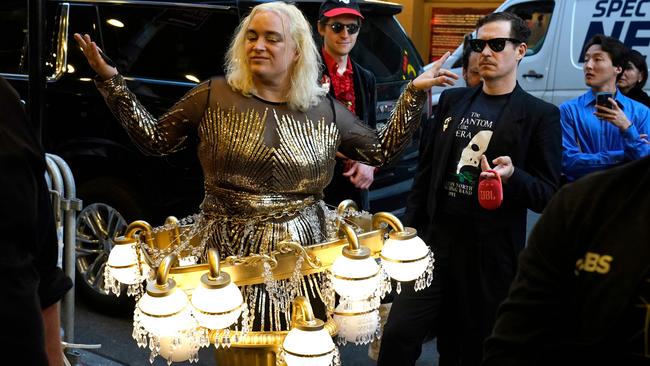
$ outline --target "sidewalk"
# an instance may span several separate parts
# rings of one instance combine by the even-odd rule
[[[376,362],[367,357],[367,347],[356,347],[351,345],[344,347],[340,347],[342,356],[345,357],[346,365],[367,366],[374,366]],[[72,366],[131,366],[113,360],[86,350],[77,350],[80,354],[79,364]],[[435,342],[428,342],[423,345],[423,353],[421,358],[417,361],[416,365],[424,365],[437,366],[437,358],[435,348]]]
[[[78,350],[80,355],[79,362],[75,365],[71,366],[128,366],[124,364],[105,357],[94,353],[87,350]]]

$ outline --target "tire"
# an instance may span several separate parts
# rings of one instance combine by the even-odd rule
[[[133,310],[134,298],[126,296],[126,286],[123,286],[119,298],[104,289],[104,268],[110,252],[113,246],[113,240],[116,236],[123,235],[128,223],[142,217],[142,210],[137,204],[137,194],[129,185],[120,180],[112,178],[99,178],[84,183],[79,190],[79,196],[83,199],[84,207],[77,217],[76,264],[76,285],[77,291],[83,298],[89,302],[91,307],[105,314],[125,314]]]

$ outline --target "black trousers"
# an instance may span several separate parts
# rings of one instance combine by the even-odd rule
[[[517,257],[521,246],[512,242],[512,236],[507,228],[480,234],[474,223],[458,218],[445,218],[437,222],[429,239],[435,258],[434,279],[430,287],[418,292],[414,292],[412,284],[402,286],[402,292],[395,297],[383,334],[378,362],[379,366],[400,365],[413,365],[420,355],[422,342],[429,333],[438,338],[438,351],[440,355],[440,366],[457,365],[479,365],[482,358],[483,341],[491,333],[495,320],[497,307],[505,298],[516,271]]]

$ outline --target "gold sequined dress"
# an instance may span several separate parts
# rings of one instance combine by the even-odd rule
[[[323,190],[331,181],[337,149],[349,158],[371,165],[379,166],[398,156],[418,126],[425,93],[418,91],[409,83],[385,127],[378,131],[366,127],[342,105],[324,96],[319,104],[304,112],[291,109],[284,103],[273,103],[233,91],[223,78],[215,78],[200,84],[189,92],[162,117],[156,119],[140,104],[121,76],[117,75],[111,79],[97,84],[109,107],[142,151],[149,154],[164,155],[179,150],[190,132],[197,131],[199,138],[198,155],[203,169],[205,194],[198,223],[207,233],[206,247],[217,246],[222,257],[233,255],[245,256],[254,253],[269,253],[278,242],[289,237],[306,246],[325,240]],[[255,285],[241,289],[255,319],[253,330],[286,330],[288,312],[284,303],[269,295],[267,286]],[[292,292],[320,299],[321,277],[307,275]]]

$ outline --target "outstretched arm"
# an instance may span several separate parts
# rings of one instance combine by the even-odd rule
[[[369,128],[360,123],[352,114],[344,112],[337,114],[343,118],[337,118],[337,124],[341,133],[341,145],[339,149],[344,155],[352,159],[369,165],[378,166],[386,164],[398,157],[408,144],[412,135],[418,128],[420,124],[422,108],[427,96],[426,91],[433,86],[445,86],[454,85],[454,80],[458,79],[457,75],[440,67],[450,55],[446,53],[442,58],[435,62],[431,68],[408,84],[398,100],[385,127],[378,131]]]
[[[88,35],[75,34],[75,38],[82,50],[89,64],[98,75],[99,79],[96,84],[111,111],[126,130],[132,140],[140,149],[144,153],[150,155],[165,155],[180,150],[190,130],[195,128],[207,107],[210,82],[204,82],[191,90],[164,115],[159,118],[152,116],[128,88],[124,79],[118,72],[116,68],[109,65],[101,56],[101,51]]]

